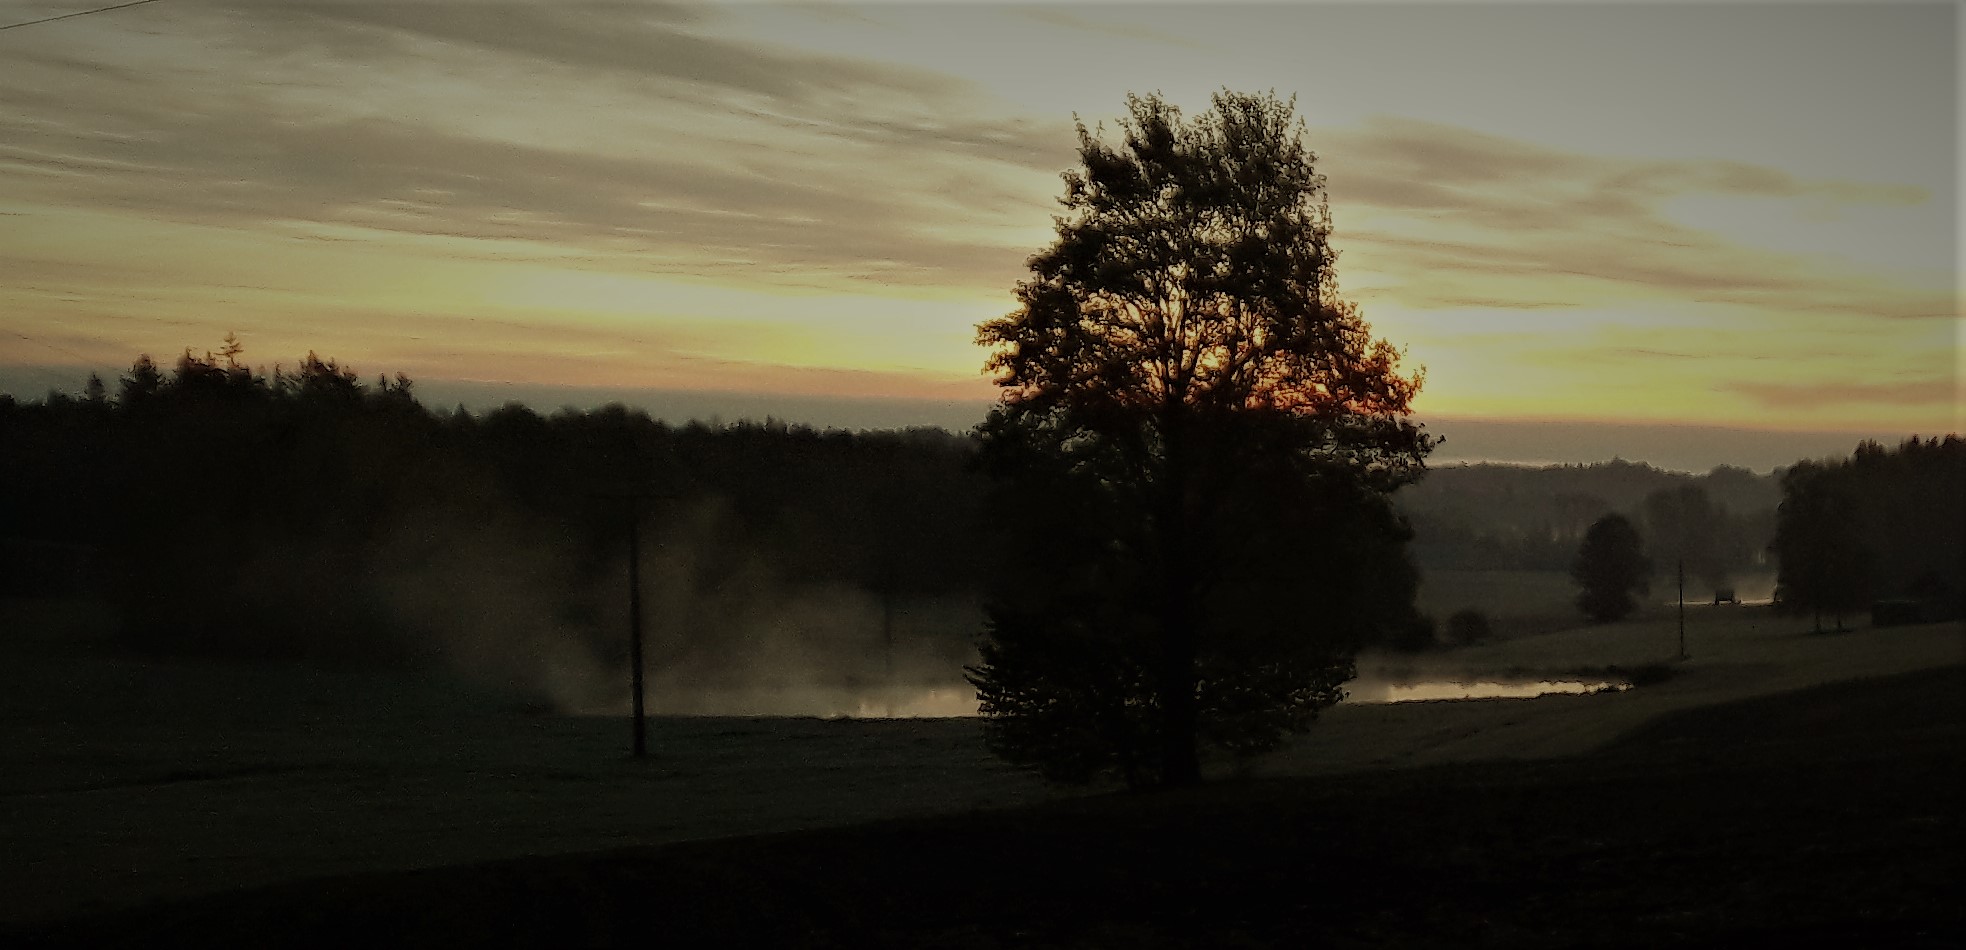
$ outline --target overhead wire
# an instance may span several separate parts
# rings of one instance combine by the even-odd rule
[[[156,0],[128,0],[130,1],[102,7],[2,25],[0,25],[0,31],[8,30],[77,17],[106,12],[156,2]]]
[[[51,381],[49,392],[79,392],[84,384],[58,368],[32,363],[24,363],[4,367],[9,370],[33,373]],[[80,368],[89,369],[94,361],[80,353],[68,348],[15,331],[8,331],[14,336],[26,342],[47,348],[78,360]],[[17,387],[0,382],[0,393]],[[18,394],[25,397],[27,393],[23,390]]]
[[[42,346],[81,361],[81,365],[88,365],[93,362],[91,358],[65,347],[39,339],[34,338],[18,331],[10,331],[12,335],[24,341]]]

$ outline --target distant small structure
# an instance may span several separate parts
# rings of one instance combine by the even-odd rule
[[[1957,619],[1966,614],[1960,591],[1952,584],[1935,572],[1928,572],[1906,587],[1904,596],[1874,600],[1871,606],[1872,626],[1888,626],[1942,622]]]
[[[1725,603],[1738,605],[1740,601],[1737,596],[1734,588],[1716,588],[1714,594],[1713,605],[1719,605]]]
[[[1881,627],[1925,623],[1925,606],[1920,600],[1909,598],[1891,598],[1873,601],[1871,608],[1871,623],[1873,627]]]

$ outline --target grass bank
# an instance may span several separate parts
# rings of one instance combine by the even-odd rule
[[[15,932],[26,945],[310,946],[389,945],[568,946],[1052,947],[1679,946],[1957,946],[1966,935],[1966,915],[1956,900],[1962,869],[1966,666],[1821,686],[1670,714],[1592,754],[1538,762],[1489,762],[1227,783],[1172,794],[1095,796],[1028,807],[780,834],[307,881],[151,906]]]

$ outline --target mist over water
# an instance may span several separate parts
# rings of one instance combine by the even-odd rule
[[[658,716],[775,717],[881,719],[953,718],[978,716],[978,701],[974,691],[965,681],[930,686],[912,685],[890,687],[758,686],[726,688],[709,688],[678,682],[650,684],[646,704],[649,714]],[[617,699],[584,708],[563,711],[584,715],[630,716],[629,686],[624,677]]]
[[[884,596],[845,583],[785,583],[761,556],[734,545],[720,529],[722,506],[710,502],[666,515],[654,530],[646,526],[640,567],[646,708],[653,715],[873,717],[938,717],[976,714],[975,694],[961,676],[982,621],[969,597]],[[369,592],[414,643],[413,651],[480,685],[511,693],[520,701],[565,714],[627,714],[630,704],[628,581],[625,545],[585,564],[564,538],[517,520],[424,519],[395,526],[368,576]]]
[[[979,715],[978,700],[969,684],[958,682],[934,686],[908,685],[885,688],[828,688],[820,686],[707,689],[680,683],[652,686],[646,706],[652,715],[851,718],[859,719],[972,717]],[[1409,702],[1533,698],[1548,695],[1572,695],[1629,690],[1629,684],[1615,680],[1490,678],[1448,679],[1401,682],[1367,679],[1346,683],[1346,704],[1383,704]],[[568,712],[590,715],[628,716],[631,708],[624,684],[621,699]]]
[[[650,716],[936,718],[977,716],[977,696],[961,675],[982,617],[967,598],[884,598],[849,585],[783,584],[757,559],[708,551],[690,527],[676,524],[643,561],[645,705]],[[625,557],[582,586],[550,540],[507,527],[425,524],[401,530],[375,577],[389,604],[408,627],[421,632],[448,668],[478,683],[510,691],[556,714],[626,716],[631,711]],[[1503,677],[1440,669],[1369,668],[1346,686],[1348,704],[1371,704],[1434,700],[1518,698],[1624,689],[1627,683],[1562,677]]]
[[[574,588],[568,561],[551,540],[512,523],[425,520],[400,525],[383,547],[372,578],[385,605],[410,636],[426,638],[425,648],[447,667],[473,681],[522,693],[561,708],[580,703],[611,676],[608,659],[596,651],[590,636],[567,616],[567,590],[574,589],[574,600],[591,598],[596,592]]]
[[[647,712],[652,715],[854,718],[932,718],[977,716],[976,694],[962,676],[983,618],[971,597],[884,596],[846,583],[785,583],[763,558],[728,541],[720,504],[707,503],[663,516],[643,537],[642,590]],[[584,566],[565,539],[522,521],[452,519],[404,522],[391,532],[369,578],[390,613],[451,671],[558,714],[624,716],[631,711],[625,545]],[[1515,698],[1624,689],[1624,683],[1583,678],[1481,675],[1474,671],[1368,663],[1346,687],[1348,704],[1373,704],[1431,700]],[[1746,601],[1769,593],[1766,577],[1745,577],[1736,592]]]

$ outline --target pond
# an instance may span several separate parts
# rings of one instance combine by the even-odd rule
[[[894,688],[761,687],[749,689],[698,689],[652,688],[649,709],[651,715],[806,717],[837,719],[904,719],[972,717],[979,714],[975,692],[965,684],[905,685]],[[1473,676],[1462,678],[1380,676],[1361,677],[1345,684],[1348,704],[1376,704],[1426,701],[1528,698],[1547,695],[1613,692],[1630,688],[1627,682],[1589,677],[1544,677]],[[580,711],[591,714],[626,715],[626,702]]]
[[[1621,691],[1630,688],[1630,684],[1621,681],[1597,679],[1560,679],[1474,677],[1466,679],[1442,679],[1399,682],[1356,680],[1347,685],[1349,703],[1385,703],[1516,698],[1532,698],[1545,695],[1586,694]]]

